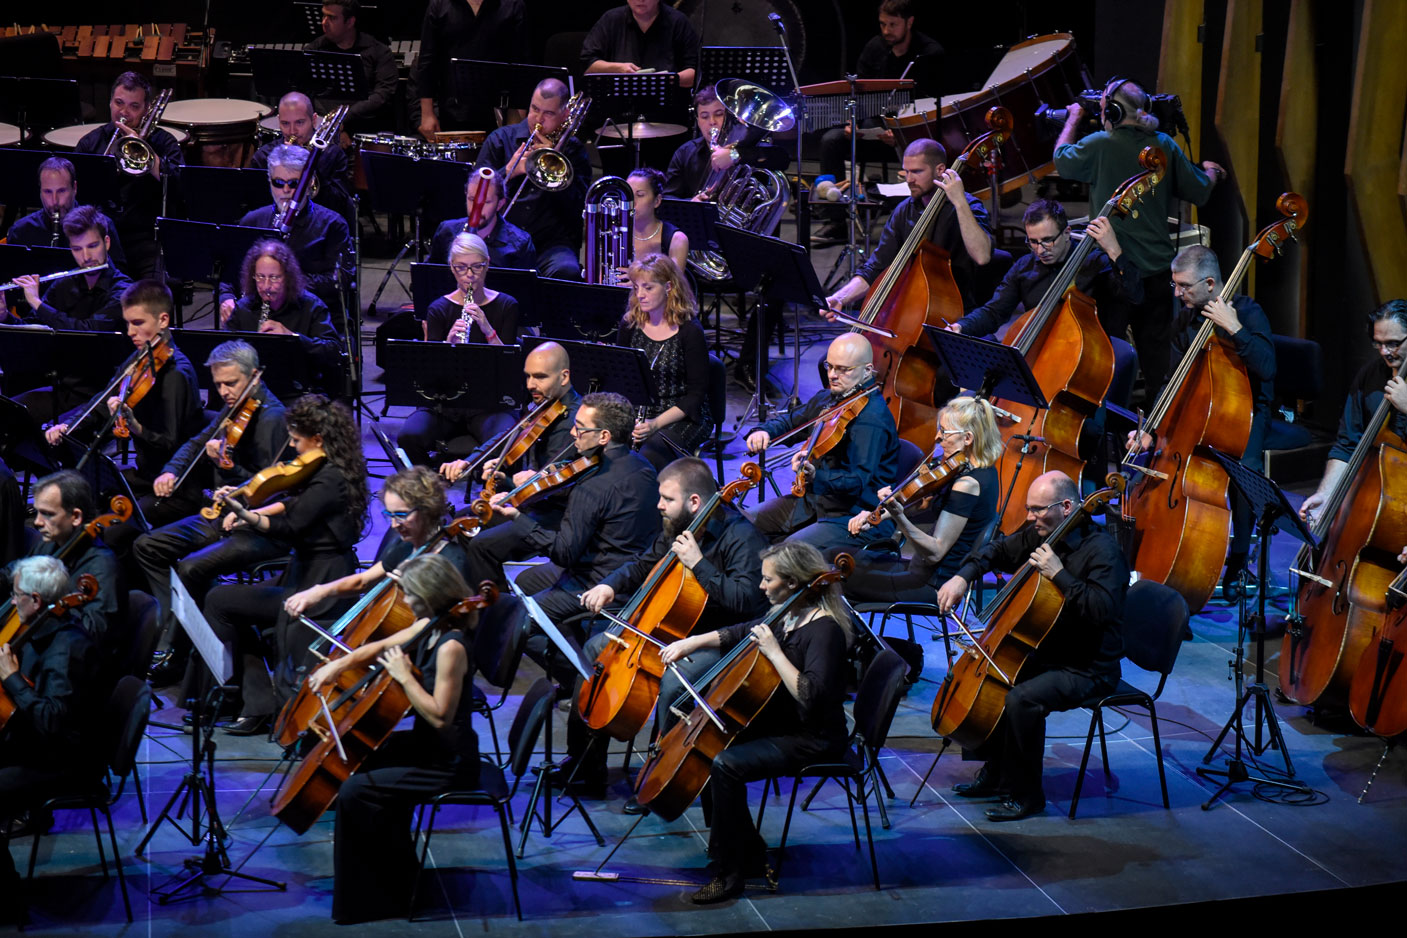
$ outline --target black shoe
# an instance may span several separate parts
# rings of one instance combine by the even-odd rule
[[[148,675],[150,683],[155,687],[170,687],[180,682],[184,677],[187,666],[186,655],[178,655],[174,650],[169,650],[154,653],[152,663]]]
[[[1026,801],[1020,801],[1013,799],[1008,799],[998,806],[985,810],[985,816],[990,820],[996,822],[1020,820],[1040,813],[1044,811],[1046,803],[1042,797]]]
[[[833,246],[843,243],[847,240],[844,222],[832,221],[823,225],[812,234],[811,242],[813,247]]]
[[[712,904],[740,896],[744,890],[744,879],[739,873],[726,876],[716,876],[706,885],[690,896],[691,901],[697,904]]]
[[[650,809],[639,803],[636,797],[633,794],[622,807],[622,813],[626,815],[635,816],[645,815],[650,813]]]
[[[271,722],[271,717],[267,715],[260,716],[243,716],[221,727],[227,735],[248,737],[266,733]]]
[[[952,791],[961,798],[976,799],[993,798],[1001,796],[1002,792],[992,773],[984,767],[977,774],[971,782],[960,783],[953,786]]]

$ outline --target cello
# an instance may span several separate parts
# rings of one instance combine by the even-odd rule
[[[1383,634],[1389,588],[1400,568],[1395,557],[1407,539],[1407,447],[1391,428],[1392,404],[1385,396],[1367,423],[1355,450],[1314,520],[1312,531],[1320,545],[1317,555],[1302,549],[1291,569],[1300,576],[1295,617],[1287,624],[1280,651],[1279,686],[1286,697],[1297,704],[1311,705],[1324,696],[1343,698],[1372,636]],[[1407,373],[1406,361],[1396,370],[1399,377]],[[1366,714],[1368,700],[1359,703]]]
[[[1366,647],[1354,670],[1349,689],[1350,711],[1356,723],[1369,732],[1389,740],[1407,731],[1407,668],[1403,668],[1407,647],[1407,568],[1403,568],[1387,589],[1385,599],[1387,611],[1380,626],[1369,636]]]
[[[1200,610],[1210,597],[1225,560],[1229,541],[1228,474],[1210,454],[1210,449],[1238,459],[1244,452],[1251,432],[1254,398],[1247,372],[1231,341],[1218,336],[1211,320],[1204,320],[1169,382],[1149,412],[1141,431],[1153,436],[1153,456],[1146,466],[1138,462],[1138,447],[1130,448],[1122,464],[1142,476],[1125,495],[1122,514],[1133,530],[1129,566],[1144,578],[1163,583],[1181,594],[1192,611]],[[1304,224],[1308,207],[1300,195],[1287,191],[1275,203],[1284,218],[1262,230],[1242,254],[1233,272],[1227,277],[1218,298],[1229,303],[1245,277],[1253,257],[1273,258]]]
[[[659,651],[668,643],[685,638],[693,632],[709,598],[691,572],[681,562],[671,549],[658,561],[617,618],[630,625],[599,654],[593,676],[582,684],[576,704],[587,726],[621,740],[633,740],[654,708],[665,667],[659,659]],[[724,504],[731,504],[762,480],[762,469],[752,461],[741,468],[743,477],[717,490],[697,512],[686,530],[698,537]]]
[[[1059,470],[1079,482],[1087,464],[1078,451],[1081,432],[1102,404],[1114,374],[1114,349],[1097,316],[1094,301],[1076,287],[1077,276],[1094,246],[1094,238],[1087,235],[1071,248],[1066,260],[1037,307],[1016,322],[1002,342],[1019,350],[1026,359],[1049,406],[1043,410],[1015,401],[999,401],[998,414],[1007,411],[1020,419],[999,416],[1006,451],[997,464],[1001,492],[1007,493],[999,528],[1009,533],[1025,521],[1023,497],[1033,480],[1047,471]],[[1125,216],[1160,183],[1168,163],[1162,150],[1151,146],[1141,152],[1138,159],[1145,171],[1129,178],[1117,188],[1096,217]],[[1024,424],[1023,436],[1035,435],[1044,438],[1044,447],[1033,452],[1017,434]]]
[[[963,300],[952,275],[949,253],[929,240],[940,211],[947,202],[946,192],[939,186],[885,273],[871,287],[857,318],[841,317],[837,321],[855,323],[852,331],[863,332],[873,348],[875,369],[901,438],[911,441],[926,453],[934,447],[937,412],[943,400],[936,394],[941,374],[941,365],[924,334],[924,325],[942,326],[957,320],[963,313]],[[970,161],[981,163],[994,158],[1012,131],[1011,112],[996,106],[985,114],[989,131],[973,139],[949,168],[960,174]]]
[[[9,643],[17,654],[31,633],[50,619],[87,604],[96,599],[99,593],[99,583],[94,575],[85,573],[79,576],[76,585],[76,591],[60,597],[43,609],[31,623],[22,626],[18,624],[14,630],[7,629],[8,636],[0,644]],[[0,685],[0,731],[3,731],[17,710],[17,706],[6,690]],[[26,678],[27,683],[33,684]]]
[[[990,738],[1003,714],[1007,693],[1019,680],[1022,667],[1055,626],[1066,601],[1056,586],[1028,563],[1014,573],[986,610],[986,628],[956,660],[944,678],[931,709],[931,723],[938,734],[965,749],[974,749]],[[1093,493],[1046,536],[1044,544],[1054,548],[1087,516],[1106,503],[1120,490],[1113,486]],[[1115,474],[1110,480],[1116,487],[1124,480]]]
[[[315,721],[310,727],[320,739],[286,778],[273,803],[272,814],[298,834],[306,833],[334,801],[342,783],[360,768],[385,741],[412,709],[405,691],[381,664],[374,662],[356,682],[326,704],[334,716],[335,730],[328,730]],[[482,593],[467,597],[437,619],[463,615],[490,605],[497,599],[497,592],[490,583]],[[401,646],[408,654],[436,632],[432,622]]]
[[[707,781],[713,758],[724,749],[760,714],[782,683],[776,670],[750,635],[731,650],[699,682],[707,708],[697,707],[668,730],[653,750],[636,779],[636,800],[668,822],[677,819],[693,803]],[[833,569],[819,575],[768,613],[761,623],[770,626],[789,613],[802,596],[818,592],[848,576],[854,565],[851,556],[842,552],[835,557]],[[715,723],[711,715],[716,714],[723,725]]]

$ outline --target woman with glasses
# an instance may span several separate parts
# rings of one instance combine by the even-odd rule
[[[455,290],[433,301],[426,312],[423,324],[425,340],[435,342],[507,345],[517,344],[519,308],[516,299],[506,293],[490,290],[484,285],[490,261],[488,247],[477,234],[463,233],[455,237],[449,249],[449,263],[457,285]],[[416,411],[406,420],[396,441],[413,464],[435,466],[464,457],[485,442],[511,429],[517,419],[514,412],[501,407],[494,409],[455,407],[438,404]],[[496,395],[486,388],[474,400],[496,400]]]
[[[290,246],[280,241],[270,239],[256,242],[244,258],[240,278],[244,294],[231,307],[228,316],[221,310],[221,326],[228,331],[298,336],[305,353],[314,361],[321,372],[326,374],[338,366],[341,356],[341,341],[331,319],[328,307],[308,290],[304,274]]]
[[[977,538],[995,516],[1000,486],[995,465],[1004,451],[992,404],[984,399],[961,397],[949,401],[939,414],[941,456],[948,458],[964,454],[968,464],[957,472],[955,479],[935,497],[929,511],[938,518],[930,533],[920,528],[908,514],[919,506],[904,507],[890,502],[883,515],[892,519],[913,553],[908,560],[882,560],[860,552],[855,569],[844,583],[844,593],[856,602],[932,602],[933,592],[957,572],[963,558],[976,546]],[[847,528],[856,536],[870,527],[868,510],[852,517]],[[876,492],[880,500],[888,496],[893,488],[887,485]]]

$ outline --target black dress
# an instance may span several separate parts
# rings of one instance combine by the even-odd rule
[[[332,917],[341,924],[404,915],[417,868],[414,844],[409,832],[414,805],[447,790],[476,788],[479,782],[478,739],[472,727],[471,657],[456,713],[443,729],[437,731],[417,713],[411,730],[395,732],[361,769],[344,782],[337,797],[334,842],[334,887]],[[428,648],[411,656],[420,671],[420,684],[434,694],[438,653],[443,645],[456,641],[470,654],[470,643],[460,630],[451,630],[425,643]]]
[[[643,408],[643,418],[651,419],[676,405],[684,412],[685,417],[649,437],[640,447],[641,454],[659,469],[683,455],[693,455],[712,430],[713,421],[708,402],[708,378],[709,364],[706,337],[696,319],[681,324],[675,335],[661,341],[652,340],[638,327],[625,322],[619,330],[616,345],[642,349],[650,362],[659,398],[657,404]]]

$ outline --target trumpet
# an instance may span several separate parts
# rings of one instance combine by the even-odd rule
[[[101,155],[116,157],[119,168],[125,173],[131,175],[140,175],[147,172],[155,156],[152,146],[146,139],[172,97],[172,89],[162,89],[153,105],[146,113],[134,136],[124,136],[121,127],[116,127],[112,136]],[[127,123],[119,118],[118,123],[123,125]]]
[[[633,193],[625,181],[616,176],[606,176],[595,182],[587,192],[583,214],[585,222],[585,274],[587,284],[615,284],[620,280],[616,269],[630,264],[633,252]]]
[[[525,178],[534,186],[549,192],[561,191],[569,187],[574,180],[574,170],[570,160],[561,151],[561,147],[577,132],[591,105],[591,99],[582,92],[577,92],[568,101],[566,118],[556,133],[543,135],[546,145],[539,148],[525,151]],[[505,218],[526,187],[526,183],[521,184],[503,213]],[[541,125],[537,124],[529,138],[529,142],[540,133]],[[517,163],[516,159],[507,169],[510,176]]]

